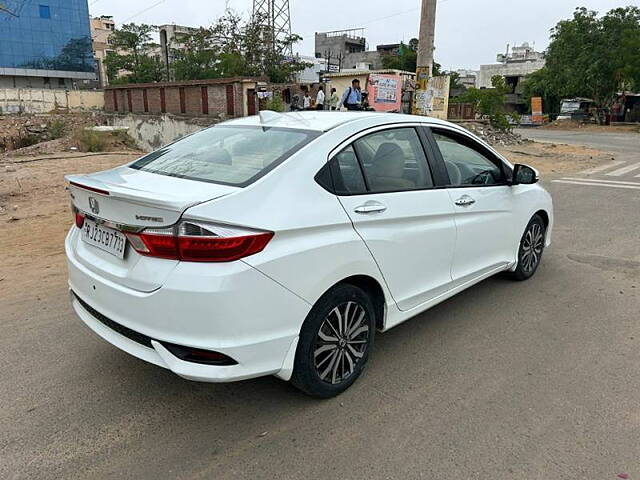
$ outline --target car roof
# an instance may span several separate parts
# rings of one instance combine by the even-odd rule
[[[403,122],[416,122],[439,125],[453,125],[448,122],[430,117],[394,113],[372,112],[308,111],[279,113],[270,111],[262,111],[260,115],[245,117],[224,122],[224,124],[232,125],[262,126],[291,128],[320,131],[327,131],[342,125],[366,119],[378,118],[381,124]]]

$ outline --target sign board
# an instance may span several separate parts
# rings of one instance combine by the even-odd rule
[[[433,117],[441,119],[446,119],[448,114],[448,108],[450,84],[450,76],[440,76],[431,78],[426,83],[426,89],[422,89],[423,83],[423,79],[418,78],[416,82],[416,89],[414,101],[414,113]]]
[[[540,97],[531,97],[532,122],[535,124],[543,124],[543,119],[542,98]]]
[[[389,74],[370,74],[367,87],[369,95],[369,104],[377,111],[389,111],[396,110],[400,111],[401,107],[402,85],[402,80],[399,75]]]

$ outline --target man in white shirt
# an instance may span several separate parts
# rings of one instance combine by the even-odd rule
[[[319,88],[316,98],[316,109],[319,110],[324,110],[325,95],[324,91],[324,87],[321,85]]]

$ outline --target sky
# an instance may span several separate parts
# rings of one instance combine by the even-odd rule
[[[497,53],[504,52],[507,46],[527,42],[535,45],[536,50],[544,50],[549,42],[549,31],[562,19],[570,18],[576,7],[582,6],[603,13],[611,9],[631,5],[640,6],[640,0],[438,0],[435,59],[447,70],[462,69],[478,69],[481,64],[495,63]],[[314,55],[314,32],[364,27],[369,49],[373,50],[377,44],[407,42],[418,35],[420,0],[370,0],[366,1],[322,0],[290,0],[292,31],[305,39],[293,49],[303,55]],[[228,7],[248,16],[252,7],[252,0],[89,0],[90,15],[113,15],[116,23],[136,22],[160,25],[173,23],[190,26],[208,26]]]

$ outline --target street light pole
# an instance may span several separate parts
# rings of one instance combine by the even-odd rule
[[[428,82],[432,75],[434,56],[434,51],[436,11],[437,0],[422,0],[418,50],[417,57],[416,80],[416,87],[414,96],[413,109],[413,114],[427,115],[427,92]]]

